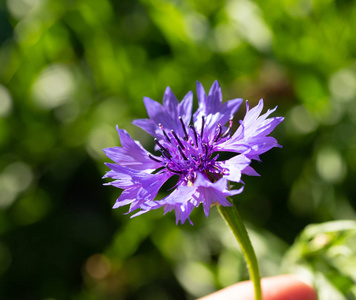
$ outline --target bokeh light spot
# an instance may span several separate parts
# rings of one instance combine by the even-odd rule
[[[226,9],[227,14],[236,22],[236,26],[241,35],[245,37],[248,42],[261,51],[265,51],[269,49],[271,45],[272,41],[272,33],[266,24],[262,17],[262,13],[257,5],[251,1],[247,0],[238,1],[232,0],[227,2]]]
[[[7,0],[7,6],[10,12],[15,18],[20,19],[26,16],[33,9],[40,4],[40,0]]]
[[[209,29],[209,24],[207,20],[206,21],[206,17],[200,14],[189,14],[185,16],[186,32],[186,33],[191,39],[196,40],[198,41],[203,39],[207,34]]]
[[[233,49],[239,45],[241,41],[240,35],[239,34],[236,29],[235,29],[229,24],[219,24],[214,30],[214,34],[217,51],[222,52],[222,53],[227,52]]]
[[[344,178],[346,170],[345,169],[345,164],[340,154],[336,149],[329,147],[325,147],[318,151],[316,162],[316,168],[318,173],[325,181],[333,183],[338,182]]]
[[[96,128],[90,132],[87,143],[86,148],[88,152],[93,158],[97,159],[105,157],[105,155],[102,149],[107,148],[109,144],[110,145],[115,145],[117,138],[116,131],[109,130],[111,129],[104,125]]]
[[[111,268],[111,264],[108,258],[105,256],[101,254],[94,254],[88,258],[85,264],[85,269],[89,276],[93,278],[99,280],[105,278],[109,273]]]
[[[309,133],[315,130],[318,124],[308,111],[304,106],[300,105],[295,107],[290,111],[290,115],[286,118],[289,126],[292,127],[290,130],[292,134],[298,133],[303,134]]]
[[[356,74],[350,70],[345,69],[337,72],[332,75],[329,82],[329,88],[332,94],[336,100],[344,102],[348,102],[355,98],[356,92]]]
[[[11,111],[12,107],[12,98],[8,90],[2,85],[0,85],[0,117],[4,117],[8,115]]]
[[[11,205],[16,198],[17,194],[27,189],[31,183],[33,179],[33,175],[30,167],[26,164],[22,162],[14,162],[6,167],[0,175],[0,208],[5,208]]]
[[[208,294],[214,291],[213,287],[214,285],[214,277],[211,271],[208,267],[201,263],[192,261],[180,265],[177,271],[177,275],[178,279],[185,288],[187,290],[195,296],[198,297]]]
[[[69,98],[74,90],[74,79],[72,74],[68,67],[60,64],[52,65],[44,69],[40,74],[35,83],[33,87],[33,91],[32,95],[36,104],[41,108],[52,109],[61,105],[69,101]]]

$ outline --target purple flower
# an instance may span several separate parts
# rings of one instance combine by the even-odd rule
[[[122,146],[104,149],[107,156],[115,162],[106,164],[110,169],[103,178],[109,177],[115,180],[107,184],[123,189],[122,193],[115,203],[114,208],[130,204],[129,213],[138,210],[132,217],[164,206],[165,213],[175,210],[176,222],[184,223],[189,217],[192,210],[202,204],[205,214],[209,215],[210,207],[214,204],[229,206],[233,205],[225,197],[241,193],[243,189],[242,174],[251,175],[258,175],[250,165],[251,160],[260,160],[258,156],[274,147],[281,147],[273,137],[268,136],[277,125],[283,121],[282,117],[267,118],[276,108],[261,115],[263,107],[263,100],[255,107],[251,109],[246,101],[246,114],[236,131],[232,134],[233,116],[242,103],[242,99],[234,99],[223,103],[221,90],[219,83],[215,80],[207,96],[201,84],[197,81],[197,91],[199,106],[193,117],[193,124],[189,125],[192,115],[192,92],[188,93],[180,103],[170,89],[166,89],[163,99],[163,106],[150,98],[143,98],[150,119],[141,119],[132,122],[153,136],[159,155],[155,156],[144,149],[138,141],[134,141],[125,130],[117,128]],[[178,179],[169,195],[159,200],[155,199],[160,189],[165,182],[175,175]],[[235,153],[233,157],[225,160],[219,159],[221,152]],[[241,187],[237,189],[230,189],[229,181],[238,183]]]

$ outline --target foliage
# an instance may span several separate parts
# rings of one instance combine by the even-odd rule
[[[320,224],[309,225],[300,235],[293,246],[289,250],[285,258],[284,264],[286,269],[291,268],[293,272],[301,275],[301,278],[308,278],[315,285],[319,292],[319,298],[324,300],[351,299],[356,299],[356,287],[355,283],[356,279],[356,261],[355,257],[356,247],[356,221],[334,221]]]

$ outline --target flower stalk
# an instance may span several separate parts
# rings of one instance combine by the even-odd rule
[[[254,287],[255,295],[255,300],[262,300],[262,296],[258,263],[254,250],[252,245],[247,231],[245,227],[242,219],[235,205],[231,206],[227,206],[217,205],[218,210],[225,221],[232,231],[240,246],[247,264],[250,278],[253,283]]]

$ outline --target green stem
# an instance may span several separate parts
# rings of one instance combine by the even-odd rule
[[[218,209],[220,213],[232,231],[241,247],[243,254],[248,266],[249,274],[254,286],[255,296],[255,300],[262,300],[262,295],[261,290],[259,269],[257,259],[249,237],[247,231],[245,227],[242,219],[235,205],[227,207],[221,206],[223,205],[218,205]]]

